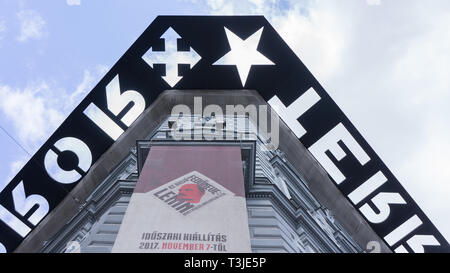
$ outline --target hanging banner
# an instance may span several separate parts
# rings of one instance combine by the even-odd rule
[[[208,146],[157,146],[151,148],[142,170],[128,207],[112,252],[184,252],[210,253],[233,252],[251,252],[241,156],[240,147]]]

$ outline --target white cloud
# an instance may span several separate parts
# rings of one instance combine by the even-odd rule
[[[33,10],[22,10],[16,14],[20,22],[20,34],[17,38],[17,41],[24,42],[30,39],[38,39],[42,37],[45,33],[46,23],[39,13]]]
[[[107,67],[99,65],[92,70],[85,69],[82,81],[73,92],[67,93],[63,88],[59,88],[56,83],[51,84],[42,80],[36,83],[32,83],[22,89],[0,84],[0,110],[13,125],[20,142],[31,153],[48,138],[64,119],[77,105],[106,72]]]
[[[318,79],[324,79],[330,76],[338,67],[341,61],[343,48],[347,39],[341,30],[346,22],[341,20],[330,10],[323,6],[322,7],[320,2],[310,8],[307,14],[301,14],[302,4],[296,4],[290,9],[282,14],[276,14],[268,19],[274,26],[277,31],[282,37],[286,41],[299,57]]]
[[[77,5],[77,6],[81,5],[81,0],[66,0],[67,5],[72,6]]]
[[[55,100],[51,98],[54,94],[52,90],[45,81],[43,81],[37,84],[33,84],[23,89],[13,88],[7,85],[0,86],[0,109],[13,124],[20,141],[30,152],[35,150],[40,143],[61,123],[64,118],[62,113],[55,104]]]

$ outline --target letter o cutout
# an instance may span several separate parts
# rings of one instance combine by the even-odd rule
[[[72,137],[68,137],[58,140],[54,145],[60,152],[69,151],[75,153],[78,159],[78,166],[82,171],[87,172],[92,164],[92,155],[90,150],[88,146],[82,141],[76,138]],[[62,169],[57,162],[58,156],[53,150],[49,150],[45,156],[44,162],[45,168],[50,177],[59,183],[66,184],[71,184],[79,180],[82,176],[76,169],[68,171]]]

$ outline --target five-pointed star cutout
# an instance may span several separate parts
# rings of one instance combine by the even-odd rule
[[[257,50],[258,45],[263,31],[263,27],[254,33],[249,37],[247,39],[243,40],[235,34],[225,27],[226,34],[231,50],[212,65],[236,65],[243,87],[245,85],[252,65],[274,65],[274,63],[258,51]]]

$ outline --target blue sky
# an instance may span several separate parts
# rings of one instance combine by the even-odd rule
[[[450,34],[449,1],[389,0],[245,0],[239,1],[205,0],[128,1],[112,0],[22,0],[16,1],[0,0],[0,124],[32,155],[87,93],[158,15],[197,14],[263,14],[313,73],[413,197],[449,241],[450,237],[450,203],[448,199],[450,192],[450,142],[450,111],[447,105],[450,100]],[[0,189],[30,157],[2,131],[0,131],[0,147],[3,152],[0,161]]]

